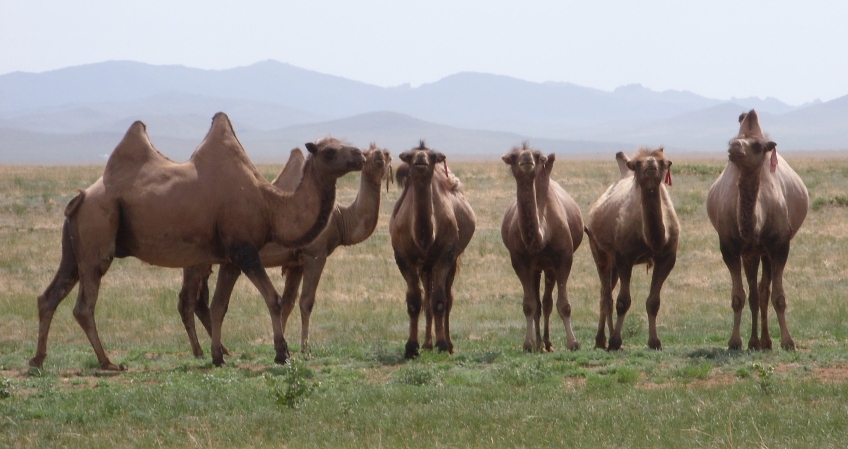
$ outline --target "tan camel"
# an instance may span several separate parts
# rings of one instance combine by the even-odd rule
[[[777,316],[781,333],[781,348],[794,350],[795,346],[785,320],[786,300],[782,283],[784,269],[788,258],[791,240],[804,222],[808,209],[809,198],[806,187],[801,179],[777,152],[775,142],[768,140],[761,130],[756,112],[752,110],[739,116],[740,128],[738,136],[729,142],[727,166],[709,191],[707,202],[708,215],[718,234],[723,259],[730,272],[732,281],[732,306],[734,313],[733,331],[728,345],[731,350],[741,349],[742,343],[740,330],[745,294],[741,273],[743,266],[749,289],[748,299],[752,316],[752,330],[748,349],[771,349],[772,343],[768,330],[768,308],[769,296]],[[757,280],[760,260],[763,266],[762,280],[757,286]],[[758,309],[762,322],[762,334],[758,338]]]
[[[459,180],[448,171],[444,154],[427,148],[422,139],[419,146],[399,155],[403,163],[398,170],[398,183],[403,186],[403,190],[395,206],[390,220],[389,227],[396,263],[407,284],[406,301],[410,319],[408,340],[405,347],[405,358],[415,358],[418,354],[418,320],[422,307],[421,285],[424,289],[423,306],[426,318],[424,349],[433,349],[431,326],[435,326],[436,348],[453,353],[453,345],[450,338],[449,318],[453,302],[452,287],[457,270],[457,261],[473,236],[476,218],[472,209],[462,192]]]
[[[620,349],[622,342],[622,330],[625,316],[631,304],[630,283],[633,265],[647,263],[653,270],[650,292],[646,302],[649,325],[649,348],[661,350],[662,346],[656,330],[656,320],[660,305],[660,294],[662,286],[675,264],[678,245],[679,224],[670,196],[662,181],[671,184],[670,169],[672,162],[666,158],[662,148],[652,150],[643,148],[630,160],[622,152],[616,156],[620,167],[622,163],[629,169],[597,199],[590,209],[588,226],[586,230],[601,283],[600,306],[600,319],[596,340],[596,348],[607,348],[605,325],[610,329],[609,350]],[[621,284],[616,303],[617,320],[614,328],[612,321],[613,304],[612,293],[619,279]]]
[[[309,322],[315,299],[315,294],[327,259],[337,247],[355,245],[367,239],[374,231],[378,221],[381,199],[381,181],[391,179],[391,153],[372,144],[365,153],[366,161],[362,171],[359,191],[355,200],[348,206],[337,205],[330,216],[328,225],[314,241],[305,247],[295,250],[270,242],[260,250],[260,257],[265,267],[282,267],[282,273],[285,278],[285,286],[282,298],[282,324],[284,333],[289,316],[293,310],[298,290],[303,283],[299,302],[302,323],[301,340],[301,351],[308,351]],[[198,317],[204,322],[203,312],[208,317],[208,309],[205,305],[208,301],[207,273],[212,272],[208,266],[185,269],[181,303],[184,291],[186,299],[196,299]],[[284,169],[273,183],[283,190],[294,190],[301,176],[296,170],[303,162],[302,154],[296,148]],[[179,310],[184,322],[192,322],[186,329],[194,351],[200,348],[194,328],[192,313],[195,304],[190,304]],[[298,159],[295,150],[301,155]]]
[[[189,339],[194,357],[203,357],[203,351],[197,339],[194,317],[195,314],[211,337],[211,321],[209,307],[208,278],[212,273],[211,265],[198,265],[191,267],[183,268],[183,282],[179,296],[178,309]],[[286,192],[293,192],[298,186],[303,175],[303,170],[306,160],[302,150],[298,148],[293,148],[290,153],[289,159],[280,174],[272,181],[273,185]],[[227,348],[222,345],[223,355],[229,355]],[[267,263],[263,259],[263,264],[268,267]],[[270,243],[266,246],[274,244]]]
[[[524,143],[521,148],[517,147],[501,158],[510,168],[517,185],[516,199],[505,213],[501,229],[502,239],[510,254],[512,265],[523,287],[523,309],[526,319],[526,332],[523,347],[525,351],[541,350],[543,340],[545,351],[552,351],[552,346],[549,333],[549,321],[553,306],[552,293],[555,282],[557,286],[557,310],[565,326],[567,337],[567,349],[577,350],[580,346],[572,331],[571,320],[571,308],[567,295],[566,286],[573,262],[573,254],[582,241],[584,226],[580,208],[574,200],[551,176],[555,154],[551,154],[546,157]],[[545,275],[544,295],[540,298],[540,281],[543,271]],[[544,337],[540,332],[540,319],[544,311]],[[535,343],[533,333],[535,327]]]
[[[259,259],[259,248],[269,241],[295,248],[309,243],[323,230],[335,203],[335,180],[348,172],[361,169],[364,159],[359,149],[330,139],[307,144],[311,156],[304,170],[304,179],[295,193],[285,193],[268,183],[254,167],[241,146],[226,115],[218,112],[213,119],[211,129],[187,163],[176,163],[159,153],[151,144],[144,123],[135,122],[110,156],[102,177],[72,200],[67,207],[63,236],[62,262],[51,284],[38,299],[39,323],[38,348],[29,365],[40,368],[46,355],[46,343],[52,317],[58,305],[79,280],[80,286],[74,316],[88,336],[103,370],[122,370],[126,368],[111,362],[104,351],[95,325],[94,312],[101,280],[115,257],[133,256],[150,264],[168,267],[184,267],[205,264],[222,264],[220,278],[243,270],[262,294],[271,314],[277,362],[283,363],[289,355],[282,333],[279,298]],[[212,304],[213,363],[223,363],[220,341],[220,326],[216,327],[216,305]]]

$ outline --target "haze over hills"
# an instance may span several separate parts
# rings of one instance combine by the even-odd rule
[[[111,61],[35,74],[18,72],[0,76],[0,163],[54,164],[103,162],[133,121],[144,120],[154,145],[174,160],[185,160],[205,135],[214,112],[226,111],[249,155],[259,161],[282,161],[290,148],[329,134],[365,147],[371,140],[396,152],[415,146],[420,138],[448,154],[499,156],[524,140],[547,152],[613,154],[618,150],[633,151],[638,145],[664,146],[675,151],[721,151],[738,129],[737,114],[755,107],[760,114],[762,125],[782,150],[836,150],[848,148],[848,95],[828,102],[793,106],[772,98],[717,100],[682,91],[655,92],[636,84],[608,92],[567,83],[533,83],[499,75],[465,72],[419,86],[379,87],[272,61],[226,70],[205,70],[176,66],[158,66],[126,61]]]

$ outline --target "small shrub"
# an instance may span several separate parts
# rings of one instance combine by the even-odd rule
[[[407,385],[422,386],[432,383],[436,377],[436,373],[433,367],[411,364],[403,367],[395,372],[394,377],[396,382]]]
[[[758,378],[757,385],[762,392],[769,395],[774,389],[773,377],[774,367],[770,365],[766,365],[756,362],[752,364],[752,371],[757,374]]]
[[[281,389],[273,379],[269,379],[268,383],[272,388],[277,404],[293,409],[297,408],[301,404],[309,397],[320,384],[314,378],[314,373],[302,362],[289,359],[286,363],[287,368],[283,378],[285,388]]]
[[[11,380],[5,377],[1,383],[0,381],[0,399],[5,399],[11,397]]]

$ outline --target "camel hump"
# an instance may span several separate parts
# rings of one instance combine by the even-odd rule
[[[104,172],[104,184],[111,185],[113,180],[122,179],[122,174],[136,171],[141,166],[156,161],[172,161],[160,153],[152,144],[146,131],[146,125],[140,121],[136,121],[131,125],[121,141],[113,151],[108,160]]]
[[[747,113],[740,115],[740,128],[738,138],[758,138],[756,137],[764,138],[765,136],[761,129],[756,111],[753,109]]]
[[[197,148],[191,158],[196,164],[208,161],[217,164],[224,163],[228,160],[232,163],[237,163],[246,164],[252,167],[254,166],[249,160],[244,149],[237,138],[233,127],[227,115],[222,112],[218,112],[213,117],[211,127],[204,139]]]
[[[85,190],[79,190],[77,195],[69,201],[65,209],[64,214],[67,218],[71,218],[74,215],[84,199],[85,195]]]
[[[271,184],[284,191],[295,191],[303,177],[303,171],[305,164],[305,157],[303,151],[299,148],[292,149],[288,160],[282,171],[274,180]]]

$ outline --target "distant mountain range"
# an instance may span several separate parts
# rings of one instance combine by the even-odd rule
[[[782,150],[839,150],[848,148],[848,95],[828,102],[791,106],[772,98],[717,100],[682,91],[656,92],[634,84],[608,92],[567,83],[536,83],[484,73],[459,73],[430,84],[385,88],[303,69],[271,60],[229,70],[205,70],[176,66],[155,66],[136,62],[112,61],[38,73],[12,73],[0,76],[0,163],[51,164],[103,162],[133,121],[144,120],[154,145],[173,159],[186,160],[205,134],[215,111],[228,113],[247,152],[257,161],[283,161],[291,148],[329,134],[365,147],[371,140],[396,152],[411,148],[421,139],[449,155],[499,156],[524,140],[545,151],[570,154],[613,154],[618,150],[632,151],[641,145],[660,146],[676,151],[724,151],[727,140],[736,134],[738,113],[754,108],[760,113],[761,123]]]

